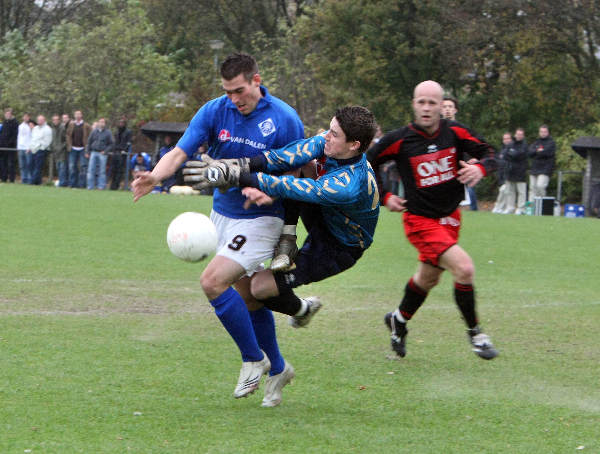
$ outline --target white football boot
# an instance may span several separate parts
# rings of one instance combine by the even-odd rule
[[[270,362],[266,354],[263,353],[264,356],[262,360],[254,362],[243,362],[237,385],[234,391],[234,397],[239,398],[246,397],[251,394],[259,388],[261,376],[269,372],[270,368]]]
[[[268,376],[265,383],[265,395],[261,405],[264,407],[274,407],[280,404],[282,399],[282,391],[284,386],[290,383],[295,376],[295,372],[293,366],[286,361],[285,362],[285,366],[282,372],[272,376]]]
[[[319,297],[315,296],[309,297],[301,299],[307,303],[307,310],[305,314],[300,316],[291,316],[289,320],[289,324],[294,328],[306,327],[309,323],[311,319],[320,309],[322,305]]]

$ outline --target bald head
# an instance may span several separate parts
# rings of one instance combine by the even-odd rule
[[[435,133],[439,126],[441,115],[441,109],[444,91],[440,84],[434,81],[429,80],[420,83],[415,87],[412,104],[414,113],[414,123],[419,126],[429,134]]]
[[[413,94],[413,98],[416,98],[420,96],[429,96],[438,98],[441,104],[444,95],[444,91],[442,87],[438,82],[429,80],[419,83],[415,88]]]

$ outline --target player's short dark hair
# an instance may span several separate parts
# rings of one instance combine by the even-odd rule
[[[457,111],[459,110],[459,107],[458,100],[454,97],[447,95],[443,97],[443,101],[449,101],[453,102],[454,106]]]
[[[227,80],[231,80],[241,74],[243,74],[246,81],[250,82],[254,75],[258,73],[258,66],[256,60],[250,55],[243,53],[235,53],[228,56],[221,65],[220,72],[223,79]]]
[[[345,106],[347,107],[338,108],[335,113],[335,117],[337,120],[346,137],[347,142],[357,141],[360,142],[359,153],[365,152],[369,146],[375,134],[377,126],[374,115],[367,109],[361,106]]]
[[[543,125],[540,125],[539,129],[544,128],[548,130],[549,132],[549,127],[545,124],[541,124]]]

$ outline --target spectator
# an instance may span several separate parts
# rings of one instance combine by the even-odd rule
[[[202,155],[207,152],[208,147],[208,143],[203,143],[205,144],[201,145],[193,156],[192,159],[195,160],[200,160],[202,159]],[[184,166],[182,168],[186,166],[184,164]]]
[[[600,183],[595,183],[597,184],[592,185],[591,189],[590,204],[591,214],[597,216],[595,217],[600,218]]]
[[[444,96],[442,104],[442,117],[448,120],[456,121],[456,115],[458,111],[458,101],[456,98],[449,96]],[[465,199],[467,200],[471,210],[474,211],[478,211],[477,199],[474,187],[470,187],[469,185],[465,185],[465,191],[466,195]],[[465,202],[460,204],[462,205],[468,203]]]
[[[69,114],[65,113],[61,115],[61,120],[64,127],[65,133],[65,152],[67,157],[66,162],[66,168],[65,173],[66,177],[65,186],[69,186],[70,177],[69,176],[69,165],[68,158],[69,154],[67,151],[66,136],[67,130],[71,121]]]
[[[505,156],[506,166],[507,204],[504,214],[514,213],[518,215],[523,214],[526,200],[526,177],[528,165],[527,158],[527,145],[523,128],[516,128],[514,139]],[[515,210],[515,200],[517,200],[517,205]]]
[[[32,129],[30,149],[32,155],[31,164],[31,184],[38,185],[42,184],[42,171],[46,155],[50,148],[53,137],[52,130],[46,123],[46,118],[42,115],[37,116],[37,125]]]
[[[510,132],[504,132],[502,140],[502,146],[499,153],[496,157],[497,161],[497,169],[496,173],[498,181],[499,189],[498,195],[492,213],[503,213],[507,207],[507,191],[506,178],[507,166],[506,155],[512,144],[512,138]]]
[[[120,118],[117,129],[115,133],[115,143],[114,150],[111,154],[110,168],[111,178],[110,190],[115,190],[119,189],[124,173],[128,150],[131,145],[132,137],[132,132],[127,127],[127,121],[125,116]]]
[[[151,164],[151,158],[147,153],[143,152],[137,152],[131,159],[130,166],[134,177],[137,172],[144,171],[150,171],[152,167]]]
[[[8,148],[13,150],[0,150],[0,180],[4,182],[8,181],[14,184],[16,175],[16,169],[17,153],[16,149],[17,145],[18,130],[19,126],[17,121],[14,117],[12,108],[7,108],[4,112],[4,119],[0,133],[0,148]]]
[[[156,188],[161,192],[168,192],[173,185],[175,185],[178,173],[181,173],[181,167],[176,173],[172,175],[168,178],[162,181],[161,185]],[[159,150],[157,163],[171,150],[174,148],[174,144],[170,135],[166,135],[164,138],[164,145]]]
[[[95,188],[102,190],[106,188],[106,167],[108,155],[112,150],[114,145],[114,140],[111,132],[106,127],[106,122],[104,118],[98,120],[98,127],[91,132],[87,145],[86,151],[89,156],[89,166],[87,170],[87,189],[91,190]],[[96,181],[96,175],[98,176]]]
[[[30,123],[30,115],[26,112],[22,118],[23,122],[19,125],[17,143],[18,155],[18,159],[21,178],[21,183],[26,184],[30,184],[31,180],[31,176],[30,172],[31,166],[31,155],[30,148],[31,134],[33,126]]]
[[[449,96],[444,96],[442,104],[442,117],[451,120],[456,121],[456,115],[458,111],[458,102],[456,98]]]
[[[66,139],[68,159],[69,186],[73,188],[84,187],[87,175],[87,165],[89,157],[85,157],[85,150],[91,130],[90,125],[85,122],[81,110],[74,111],[74,120],[68,124],[66,132]]]
[[[542,124],[539,128],[539,137],[531,146],[529,150],[529,156],[532,160],[529,181],[529,200],[533,201],[535,197],[545,197],[547,187],[555,165],[555,157],[556,145],[549,133],[549,127]]]
[[[51,149],[57,169],[58,179],[58,187],[65,187],[68,185],[67,170],[68,165],[67,161],[66,142],[66,126],[59,115],[53,115],[51,124],[53,135]]]

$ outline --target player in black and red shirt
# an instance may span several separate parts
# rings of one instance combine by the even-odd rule
[[[402,358],[406,353],[406,325],[424,301],[428,293],[438,282],[443,271],[448,270],[453,276],[455,284],[455,300],[468,328],[467,332],[474,352],[484,359],[492,359],[498,354],[488,336],[482,332],[478,324],[475,308],[475,296],[473,287],[474,267],[472,259],[457,243],[461,222],[460,212],[458,207],[464,196],[464,183],[473,186],[494,167],[493,148],[461,124],[441,118],[441,107],[443,96],[443,89],[436,81],[425,81],[415,87],[413,99],[414,121],[407,126],[388,133],[368,151],[368,159],[376,172],[380,189],[378,166],[389,160],[395,161],[404,186],[405,198],[389,193],[381,193],[381,201],[390,211],[403,212],[405,232],[410,242],[419,252],[419,264],[416,272],[406,285],[404,297],[398,309],[386,315],[384,320],[391,332],[391,344],[394,351]],[[465,154],[477,158],[466,161]]]

